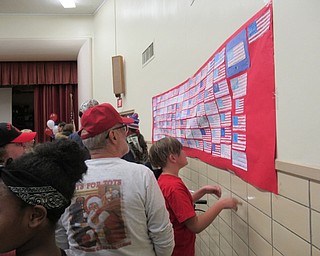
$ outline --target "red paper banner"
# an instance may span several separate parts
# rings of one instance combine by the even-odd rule
[[[277,178],[275,168],[276,131],[274,57],[272,4],[270,2],[226,41],[191,78],[170,90],[154,97],[152,101],[153,109],[153,142],[165,136],[176,137],[183,145],[189,157],[196,157],[211,165],[234,172],[238,176],[257,187],[277,194]]]

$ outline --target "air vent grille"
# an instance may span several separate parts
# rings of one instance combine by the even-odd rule
[[[153,59],[154,55],[154,50],[153,41],[142,54],[142,65],[145,65]]]

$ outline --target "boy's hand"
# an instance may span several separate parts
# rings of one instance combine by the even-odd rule
[[[219,199],[221,196],[221,188],[219,186],[215,186],[207,185],[203,187],[205,190],[207,195],[208,194],[215,194]]]
[[[223,201],[224,209],[232,209],[236,211],[238,210],[238,205],[242,205],[242,201],[241,203],[238,199],[234,198],[224,198],[219,200]]]

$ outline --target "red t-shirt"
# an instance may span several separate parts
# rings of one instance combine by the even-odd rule
[[[177,256],[195,256],[195,241],[196,235],[182,223],[187,220],[196,215],[194,208],[192,197],[189,191],[181,179],[181,178],[171,175],[161,174],[158,180],[159,185],[165,199],[167,209],[170,215],[170,220],[173,226],[174,231],[175,245],[174,250],[172,255]]]

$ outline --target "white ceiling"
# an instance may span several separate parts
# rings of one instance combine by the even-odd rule
[[[79,51],[84,42],[84,39],[66,40],[44,40],[30,39],[22,40],[0,39],[0,61],[41,61],[72,60],[76,60]],[[39,15],[39,14],[46,15],[94,15],[96,12],[106,0],[75,0],[76,4],[76,8],[64,9],[58,0],[0,0],[0,15],[16,15],[20,14]]]

